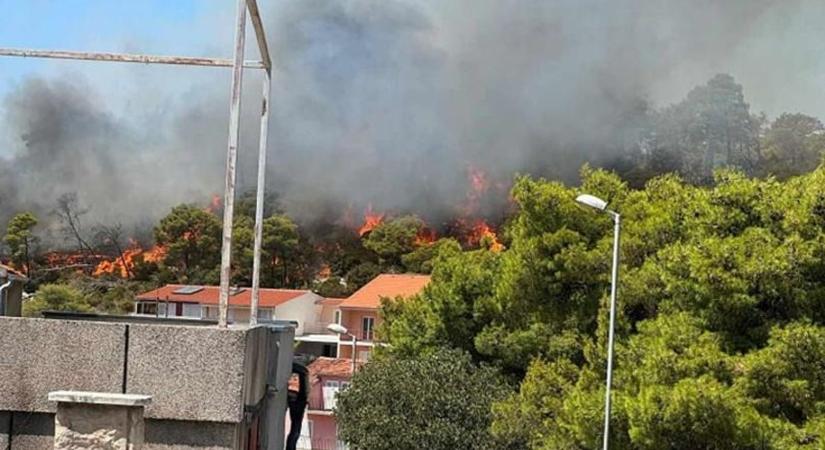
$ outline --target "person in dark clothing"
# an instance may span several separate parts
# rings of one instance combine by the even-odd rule
[[[292,373],[297,374],[299,383],[298,391],[289,390],[288,395],[287,406],[291,423],[289,432],[286,443],[286,450],[296,450],[297,443],[300,437],[303,419],[308,402],[309,388],[308,371],[305,366],[297,362],[293,362]]]

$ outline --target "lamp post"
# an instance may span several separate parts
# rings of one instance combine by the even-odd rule
[[[613,250],[610,305],[609,321],[607,367],[606,381],[605,410],[603,442],[603,450],[608,450],[611,401],[612,368],[613,356],[616,301],[617,294],[619,259],[620,225],[621,221],[620,216],[617,212],[607,209],[607,202],[597,197],[586,194],[577,196],[576,201],[581,204],[604,212],[611,216],[614,222],[614,233]]]
[[[356,368],[356,360],[357,340],[356,336],[348,332],[347,328],[339,324],[335,323],[332,323],[327,326],[328,330],[339,335],[345,335],[351,337],[352,341],[352,374],[354,375]]]

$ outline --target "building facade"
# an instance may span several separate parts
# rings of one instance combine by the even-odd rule
[[[179,285],[171,284],[141,294],[136,297],[134,314],[144,316],[217,320],[218,316],[219,286]],[[296,335],[303,335],[316,326],[323,307],[324,298],[308,290],[272,289],[260,289],[258,319],[262,322],[274,320],[288,320],[296,322]],[[251,288],[241,288],[231,290],[228,307],[228,319],[230,323],[249,324],[251,297]]]
[[[426,275],[396,274],[381,274],[346,299],[327,299],[327,314],[324,318],[344,327],[347,332],[341,335],[326,337],[333,339],[337,348],[337,358],[321,357],[315,359],[308,365],[310,389],[308,407],[302,427],[302,434],[298,448],[306,450],[344,450],[346,446],[338,437],[337,425],[334,414],[338,393],[348,387],[353,374],[353,346],[355,346],[356,369],[368,361],[372,352],[376,345],[381,345],[376,336],[376,327],[381,323],[380,308],[382,299],[394,299],[410,297],[419,293],[430,282],[430,277]],[[304,343],[298,346],[299,353]]]

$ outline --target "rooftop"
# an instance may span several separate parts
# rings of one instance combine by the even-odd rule
[[[26,280],[27,278],[26,276],[14,268],[10,266],[4,264],[0,264],[0,276],[5,277],[4,271],[9,274],[18,279]]]
[[[418,294],[430,281],[431,277],[428,275],[410,274],[381,274],[376,277],[358,290],[340,304],[340,308],[367,309],[377,309],[380,305],[381,298],[407,297]]]
[[[318,381],[320,377],[350,378],[352,374],[352,360],[341,358],[319,357],[307,366],[309,374],[309,383],[311,385]],[[297,376],[293,376],[290,380],[288,389],[295,390],[299,389]],[[365,363],[358,361],[356,366],[361,367]]]
[[[175,302],[189,303],[207,305],[217,305],[219,300],[219,286],[195,286],[171,284],[137,295],[136,300],[148,301]],[[260,289],[259,307],[275,307],[289,301],[307,294],[312,293],[308,290],[274,289]],[[251,302],[251,288],[235,288],[228,301],[230,306],[249,306]]]

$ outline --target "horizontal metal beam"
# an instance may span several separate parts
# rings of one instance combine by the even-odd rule
[[[181,65],[216,67],[233,67],[233,59],[201,57],[164,56],[95,52],[44,50],[0,48],[0,56],[43,58],[78,60],[101,61],[131,63],[154,64]],[[266,65],[261,61],[244,61],[243,68],[266,69]]]
[[[263,63],[267,70],[271,70],[272,65],[263,24],[256,0],[246,0],[247,8],[249,12],[251,21],[255,32],[260,55]]]

